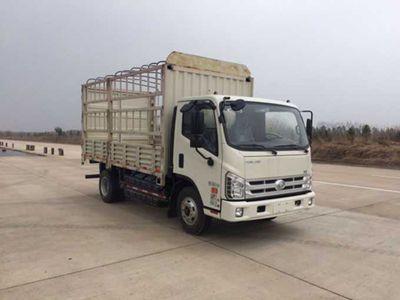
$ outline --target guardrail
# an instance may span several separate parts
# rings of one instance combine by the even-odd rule
[[[35,153],[36,145],[32,144],[25,144],[25,149],[18,149],[16,148],[14,143],[10,143],[12,144],[9,146],[9,142],[1,141],[0,142],[0,147],[5,148],[3,149],[8,148],[24,152]],[[50,153],[51,155],[55,155],[57,149],[57,155],[60,156],[64,156],[65,154],[64,148],[58,148],[53,147],[43,146],[43,154],[48,155],[49,153],[49,147],[50,149]]]

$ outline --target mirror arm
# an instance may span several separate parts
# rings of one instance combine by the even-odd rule
[[[300,112],[306,113],[310,113],[311,119],[312,122],[313,120],[313,111],[309,110],[304,110]]]
[[[207,164],[210,166],[213,166],[214,165],[214,161],[211,157],[207,157],[200,152],[197,147],[195,149],[198,154],[203,158],[206,160],[207,160]]]

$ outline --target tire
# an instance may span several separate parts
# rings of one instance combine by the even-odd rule
[[[124,199],[121,196],[122,192],[119,186],[119,182],[118,177],[114,175],[111,171],[107,170],[103,170],[100,175],[99,184],[99,192],[104,203],[113,203]]]
[[[210,217],[204,214],[203,206],[200,195],[198,193],[194,188],[190,187],[184,187],[180,192],[178,197],[177,206],[177,214],[181,222],[183,229],[188,233],[195,235],[201,235],[209,227],[211,219]]]

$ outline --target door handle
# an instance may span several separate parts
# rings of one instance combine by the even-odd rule
[[[184,154],[180,153],[178,156],[178,164],[179,168],[184,168]]]

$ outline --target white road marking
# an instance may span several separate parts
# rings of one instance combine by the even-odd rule
[[[395,193],[400,194],[400,190],[393,190],[378,188],[371,187],[365,186],[353,185],[338,183],[333,182],[317,181],[313,181],[313,183],[325,184],[326,185],[340,186],[352,188],[364,189],[369,190],[385,192],[391,193]]]
[[[398,176],[392,176],[378,175],[369,175],[374,177],[389,178],[396,179],[400,179],[400,177]]]

